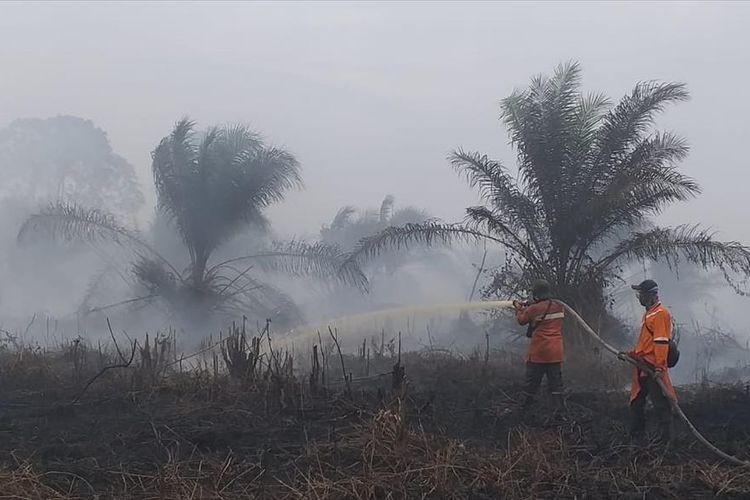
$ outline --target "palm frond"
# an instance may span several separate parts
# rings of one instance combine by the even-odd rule
[[[390,226],[402,226],[406,224],[417,224],[425,222],[432,218],[429,213],[425,210],[414,207],[407,206],[396,210],[392,213],[389,223]]]
[[[561,101],[565,101],[565,105],[570,106],[577,99],[578,89],[580,86],[582,69],[580,65],[577,61],[571,60],[564,63],[558,64],[554,71],[551,81],[552,92],[550,92],[550,97],[556,98]]]
[[[242,263],[257,263],[257,268],[269,272],[279,272],[295,276],[311,276],[326,280],[333,279],[367,290],[367,279],[355,261],[348,260],[348,255],[342,252],[338,247],[321,243],[308,243],[297,241],[282,243],[276,243],[270,251],[231,259],[212,266],[206,273],[211,274],[225,266]]]
[[[145,295],[147,296],[136,297],[119,301],[114,303],[110,303],[105,305],[90,307],[84,304],[79,309],[79,313],[83,315],[88,315],[125,306],[129,306],[134,307],[134,303],[139,305],[135,307],[141,306],[145,303],[149,302],[157,297],[154,295]]]
[[[157,201],[166,211],[176,216],[176,211],[184,201],[185,175],[197,174],[197,151],[192,142],[195,123],[187,118],[182,118],[175,126],[171,134],[163,139],[152,153],[152,171],[157,192]],[[215,138],[215,134],[210,134],[208,144],[212,143]]]
[[[387,195],[382,202],[380,207],[379,214],[379,220],[381,224],[388,224],[392,214],[395,200],[392,195]]]
[[[160,261],[178,275],[177,271],[169,264],[167,260],[156,251],[135,232],[119,224],[112,215],[97,209],[88,209],[72,204],[68,204],[60,202],[48,206],[36,214],[31,215],[20,227],[17,237],[19,243],[28,242],[33,235],[45,235],[54,240],[68,242],[78,241],[98,245],[106,243],[111,243],[131,249],[138,255],[148,254]]]
[[[685,139],[673,133],[667,132],[661,133],[657,132],[637,142],[631,152],[627,155],[622,163],[614,165],[616,175],[625,172],[636,174],[643,172],[650,172],[668,167],[673,167],[686,158],[690,149]],[[696,184],[695,189],[698,189]]]
[[[227,150],[233,152],[261,150],[264,146],[263,140],[259,134],[243,124],[235,124],[221,128]]]
[[[574,174],[581,153],[577,138],[581,126],[580,93],[580,66],[572,62],[558,66],[552,78],[540,76],[533,79],[529,87],[523,91],[516,91],[501,102],[501,117],[509,131],[512,145],[516,148],[519,168],[520,178],[524,185],[524,191],[537,205],[539,212],[543,214],[545,223],[550,229],[550,237],[554,240],[565,239],[565,234],[556,234],[555,221],[570,218],[572,201],[576,199],[576,193],[570,190],[576,185],[568,181]]]
[[[595,146],[598,137],[599,127],[607,111],[611,105],[611,101],[605,94],[593,93],[585,96],[581,95],[577,104],[573,128],[570,138],[571,144],[569,148],[571,156],[571,164],[575,167],[569,169],[567,181],[575,185],[588,185],[588,179],[590,175],[590,168],[594,160],[596,152]]]
[[[528,259],[532,260],[536,259],[532,249],[522,238],[525,235],[515,232],[513,229],[506,221],[503,213],[497,211],[493,211],[483,206],[467,207],[466,226],[479,232],[491,234],[505,246]]]
[[[133,264],[132,273],[138,282],[147,289],[151,296],[156,296],[167,297],[174,296],[177,290],[177,276],[160,262],[149,258],[142,257]]]
[[[689,94],[685,85],[681,83],[649,81],[638,83],[631,93],[622,99],[618,104],[604,119],[599,133],[596,163],[593,180],[598,181],[602,175],[606,175],[608,169],[629,152],[631,147],[639,141],[653,123],[654,116],[663,110],[668,104],[689,100]]]
[[[588,198],[583,199],[572,231],[584,237],[577,242],[582,252],[613,230],[624,227],[632,227],[643,222],[647,216],[657,214],[670,203],[686,200],[700,193],[700,188],[694,180],[680,173],[675,166],[677,162],[685,157],[688,151],[688,146],[683,139],[672,134],[656,134],[640,142],[629,156],[624,160],[623,165],[613,170],[617,174],[609,180],[607,185],[602,185],[599,192],[593,191]]]
[[[649,259],[656,261],[666,261],[671,268],[678,265],[682,259],[706,268],[718,268],[726,274],[731,272],[750,277],[750,248],[736,242],[724,242],[716,240],[713,234],[697,226],[679,226],[675,228],[656,228],[646,232],[636,233],[619,243],[613,251],[598,261],[593,268],[601,272],[616,262]]]
[[[274,323],[283,327],[289,327],[303,322],[303,314],[292,298],[282,291],[265,282],[247,276],[241,285],[227,290],[223,293],[223,300],[217,302],[216,308],[222,312],[236,316],[243,316],[260,321],[267,319],[272,319]]]
[[[530,198],[521,191],[501,163],[489,160],[487,156],[465,151],[459,149],[450,155],[449,159],[456,170],[465,175],[471,187],[478,188],[483,199],[491,204],[494,212],[503,214],[505,223],[511,231],[516,232],[523,230],[539,249],[543,246],[541,230],[539,207]]]
[[[55,240],[68,242],[81,241],[92,243],[112,242],[118,244],[124,244],[137,239],[136,235],[117,223],[113,215],[97,209],[86,209],[76,205],[59,202],[49,205],[36,214],[31,215],[20,227],[17,238],[20,243],[27,242],[32,235],[43,233]]]
[[[544,180],[552,176],[554,172],[549,172],[546,178],[536,171],[535,165],[544,165],[548,163],[545,159],[544,142],[542,127],[543,111],[540,107],[527,92],[514,91],[511,95],[501,101],[501,117],[509,132],[512,144],[517,150],[517,157],[521,178],[532,193],[542,202],[549,199],[544,195],[550,191],[544,189]]]
[[[265,208],[276,202],[281,201],[288,191],[302,187],[302,182],[299,163],[291,153],[278,148],[263,148],[253,151],[243,151],[236,156],[234,172],[237,176],[234,180],[238,183],[239,191],[237,195],[246,194],[243,206]]]
[[[281,200],[289,190],[301,186],[301,179],[298,162],[290,153],[276,148],[266,149],[261,146],[254,149],[244,150],[236,154],[231,163],[217,166],[213,181],[204,187],[207,191],[206,195],[211,205],[210,209],[204,208],[204,220],[200,225],[202,239],[206,240],[218,245],[233,234],[243,224],[264,230],[269,227],[269,223],[262,211],[270,205]]]
[[[162,139],[157,147],[152,153],[152,170],[157,196],[158,208],[172,220],[185,242],[189,243],[194,237],[194,230],[189,223],[191,218],[189,213],[190,203],[197,194],[190,186],[195,183],[194,179],[200,175],[198,164],[198,152],[193,143],[193,130],[195,123],[186,118],[179,120],[170,135]],[[188,248],[192,255],[195,251],[188,243]],[[207,151],[202,154],[204,158],[208,156]]]
[[[217,127],[210,127],[206,132],[201,141],[198,150],[198,165],[202,166],[217,160],[211,157],[215,155],[216,149],[213,147],[216,142],[222,139],[223,131]]]
[[[606,110],[610,107],[612,103],[610,98],[604,94],[600,93],[593,93],[579,96],[575,111],[578,134],[582,139],[593,139],[596,135],[597,127],[604,118]]]
[[[493,236],[467,227],[460,224],[446,224],[435,221],[428,221],[420,224],[408,224],[398,227],[389,227],[377,234],[362,239],[349,257],[349,261],[365,261],[373,258],[389,250],[407,248],[414,245],[432,246],[439,244],[444,244],[448,245],[454,242],[475,242],[484,239],[500,243],[505,242]]]
[[[505,167],[500,162],[489,159],[487,155],[483,155],[476,152],[468,152],[459,148],[447,157],[453,167],[459,174],[463,174],[471,188],[477,188],[482,199],[491,202],[495,196],[496,190],[500,189],[504,189],[513,182]]]
[[[350,223],[352,216],[356,213],[356,209],[352,206],[345,206],[338,211],[331,224],[329,229],[336,230],[340,230]]]

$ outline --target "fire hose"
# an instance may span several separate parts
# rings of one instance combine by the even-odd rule
[[[572,307],[559,300],[555,300],[574,318],[584,331],[605,349],[620,359],[645,372],[655,380],[663,393],[670,402],[672,413],[678,416],[686,425],[696,439],[719,457],[734,464],[750,468],[750,462],[731,455],[719,449],[705,438],[696,428],[684,413],[677,401],[671,398],[663,381],[649,365],[627,356],[622,356],[620,352],[601,338]],[[384,315],[413,314],[419,312],[428,312],[449,310],[454,308],[460,310],[493,308],[513,308],[513,301],[507,300],[499,301],[477,301],[469,303],[452,304],[435,306],[425,306],[398,308],[352,316],[348,318],[352,320],[361,320]],[[322,327],[308,326],[296,334],[301,335],[314,332]],[[294,335],[284,340],[290,342],[295,338]]]
[[[619,359],[625,361],[634,366],[644,371],[654,378],[659,386],[662,392],[670,402],[673,414],[677,415],[686,425],[695,438],[715,454],[725,460],[732,463],[750,468],[750,462],[740,459],[721,450],[706,439],[696,428],[688,418],[683,411],[676,400],[668,396],[668,391],[662,379],[654,371],[651,367],[630,357],[621,356],[620,352],[601,338],[585,321],[575,310],[560,300],[556,300],[577,322],[584,330],[584,331],[601,345],[605,349],[615,355]]]

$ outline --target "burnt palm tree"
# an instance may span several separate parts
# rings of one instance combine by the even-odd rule
[[[293,306],[282,292],[258,280],[253,271],[280,271],[294,275],[309,275],[335,279],[361,287],[366,286],[366,279],[357,266],[346,260],[342,251],[331,245],[298,242],[274,243],[267,249],[213,263],[210,258],[221,245],[245,228],[268,229],[269,223],[264,213],[267,207],[282,200],[287,191],[301,186],[299,164],[292,154],[282,149],[266,146],[260,137],[243,126],[213,127],[197,139],[192,121],[184,119],[177,123],[171,134],[163,139],[152,154],[152,164],[159,209],[176,228],[189,254],[189,264],[185,270],[179,270],[135,232],[119,224],[111,215],[71,205],[55,204],[29,218],[20,229],[19,238],[23,239],[38,230],[45,230],[54,237],[65,240],[83,240],[94,243],[114,242],[135,252],[130,275],[146,291],[142,299],[163,298],[172,306],[200,311],[227,310],[242,313],[254,312],[267,316]]]
[[[560,297],[584,309],[585,316],[600,314],[605,305],[605,291],[628,263],[642,259],[659,260],[675,266],[682,258],[704,268],[716,266],[735,287],[741,284],[734,278],[750,276],[750,249],[738,243],[717,241],[712,234],[697,226],[655,227],[650,219],[671,203],[687,200],[700,192],[696,182],[679,172],[676,165],[689,153],[686,141],[673,133],[655,131],[653,125],[654,117],[668,105],[689,99],[687,88],[681,83],[641,82],[615,105],[603,94],[582,94],[580,86],[580,68],[576,62],[558,66],[552,77],[536,76],[527,88],[515,91],[501,102],[501,116],[517,154],[518,176],[514,176],[504,164],[480,153],[457,150],[448,157],[453,167],[478,189],[485,205],[467,208],[465,221],[454,224],[431,222],[387,229],[362,241],[351,259],[364,259],[390,248],[425,243],[484,240],[495,244],[505,252],[508,264],[497,272],[491,288],[508,295],[534,277],[549,279]]]

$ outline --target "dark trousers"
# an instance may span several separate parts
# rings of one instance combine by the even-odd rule
[[[631,426],[630,430],[632,435],[637,436],[644,434],[646,425],[645,414],[645,407],[647,398],[651,400],[659,427],[660,436],[663,441],[670,441],[672,432],[672,416],[670,403],[668,399],[662,392],[656,380],[649,376],[640,378],[640,390],[637,396],[630,404],[631,420]]]
[[[525,392],[527,396],[526,405],[533,401],[534,397],[538,392],[543,378],[546,376],[548,389],[555,399],[562,399],[563,385],[561,363],[544,363],[526,362]]]

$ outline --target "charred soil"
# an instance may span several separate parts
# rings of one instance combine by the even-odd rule
[[[338,357],[324,362],[318,374],[292,376],[292,368],[261,371],[252,377],[230,378],[213,357],[200,369],[167,371],[145,383],[140,356],[132,366],[105,371],[80,395],[81,388],[99,369],[84,370],[67,356],[26,352],[24,361],[7,351],[1,358],[3,366],[0,394],[0,498],[597,498],[750,498],[750,470],[720,462],[678,426],[676,441],[668,450],[652,443],[631,444],[627,437],[626,391],[579,390],[570,383],[566,412],[556,413],[543,397],[530,409],[521,409],[518,364],[499,354],[461,358],[438,352],[405,354],[401,362],[386,355],[362,365],[358,357],[343,357],[345,369],[354,373],[348,383],[342,377]],[[750,459],[750,398],[746,386],[685,387],[679,390],[684,410],[704,434],[727,452]]]

